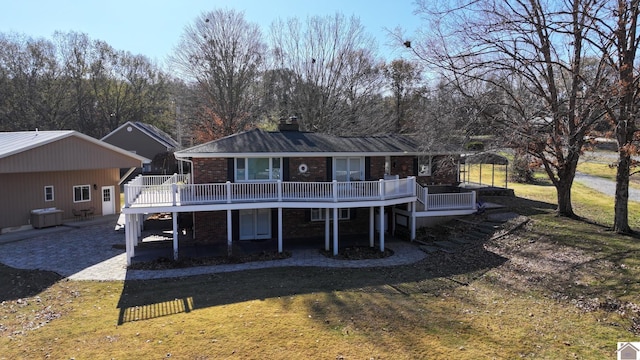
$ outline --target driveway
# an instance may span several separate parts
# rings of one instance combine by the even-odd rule
[[[599,177],[577,172],[576,171],[575,181],[609,196],[615,196],[616,183],[612,181]],[[629,188],[629,201],[640,202],[640,190],[631,188]]]
[[[615,196],[616,183],[613,181],[583,173],[576,172],[575,181],[609,196]],[[596,152],[587,152],[581,157],[581,161],[587,162],[611,164],[616,162],[618,158],[618,153],[611,151],[600,151]],[[629,188],[629,201],[640,202],[640,190]],[[640,161],[640,157],[634,157],[634,159]]]

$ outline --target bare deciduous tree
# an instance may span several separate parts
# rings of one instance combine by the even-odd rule
[[[600,15],[599,0],[571,0],[563,2],[500,0],[481,0],[432,3],[424,0],[419,2],[421,12],[432,19],[431,23],[436,32],[431,34],[434,41],[426,41],[413,48],[417,55],[445,72],[461,91],[466,91],[468,84],[479,81],[488,83],[502,90],[502,97],[496,99],[496,105],[503,109],[502,115],[492,114],[508,132],[512,145],[521,147],[539,161],[557,190],[558,215],[575,216],[571,201],[571,190],[577,165],[585,140],[593,125],[603,114],[599,98],[605,82],[605,67],[601,58],[596,60],[595,72],[588,73],[585,59],[592,54],[586,45],[591,32],[590,24]],[[521,97],[524,92],[533,95]],[[442,5],[446,8],[435,8]]]
[[[246,21],[242,12],[218,9],[210,12],[202,13],[191,25],[187,26],[171,60],[187,81],[195,81],[200,99],[200,124],[204,133],[211,137],[216,138],[232,134],[242,130],[249,126],[256,115],[253,111],[255,104],[249,91],[259,75],[264,59],[266,47],[262,39],[262,34],[258,26]]]
[[[282,69],[284,73],[292,73],[295,77],[291,83],[295,91],[292,92],[289,106],[292,112],[299,117],[302,125],[307,130],[339,134],[364,132],[375,132],[378,124],[370,100],[379,98],[381,83],[381,67],[374,54],[375,43],[372,37],[366,33],[359,20],[354,17],[347,19],[343,15],[337,14],[333,16],[321,17],[317,16],[308,18],[303,22],[296,18],[275,21],[272,26],[273,53],[276,68]]]
[[[406,117],[410,107],[410,103],[414,96],[417,89],[421,84],[422,80],[422,70],[418,63],[400,59],[392,61],[385,69],[384,74],[391,90],[392,96],[394,102],[395,122],[394,130],[398,133],[413,128],[410,124],[412,121]]]
[[[599,41],[593,41],[598,49],[606,55],[606,59],[614,74],[609,91],[603,94],[607,115],[614,128],[614,134],[618,148],[618,154],[614,211],[614,231],[622,233],[631,233],[628,218],[629,178],[634,162],[631,156],[639,153],[636,145],[638,130],[636,117],[640,115],[640,72],[637,67],[636,57],[640,40],[637,33],[640,10],[640,0],[619,0],[604,3],[605,8],[612,17],[598,19],[594,27],[599,35]]]

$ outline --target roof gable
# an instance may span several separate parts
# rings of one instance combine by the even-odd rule
[[[0,132],[0,173],[50,171],[131,167],[137,167],[150,160],[75,131],[33,131],[31,132]]]
[[[130,126],[135,128],[163,146],[168,149],[175,149],[179,147],[179,143],[169,135],[163,131],[153,125],[141,122],[134,122],[128,121],[117,128],[105,136],[100,140],[104,141],[117,134],[125,130]]]

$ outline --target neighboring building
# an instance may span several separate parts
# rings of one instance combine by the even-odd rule
[[[282,251],[283,239],[302,238],[324,238],[325,248],[329,250],[333,238],[333,252],[338,253],[338,237],[348,234],[369,234],[370,244],[374,247],[374,236],[378,234],[380,248],[384,249],[384,234],[399,225],[410,230],[411,238],[415,238],[416,218],[423,216],[445,216],[475,213],[475,192],[459,193],[458,187],[450,187],[450,194],[439,189],[440,194],[431,194],[421,184],[457,184],[456,164],[433,170],[440,157],[457,157],[458,153],[420,151],[415,138],[399,135],[344,137],[299,131],[297,122],[281,123],[278,131],[268,132],[257,129],[237,134],[177,152],[176,159],[191,164],[192,174],[160,179],[142,176],[125,185],[125,212],[128,226],[127,241],[128,260],[133,256],[139,231],[132,230],[141,224],[143,213],[172,212],[174,219],[174,250],[177,258],[177,214],[191,214],[195,241],[199,243],[226,243],[230,250],[234,241],[278,238],[278,250]]]
[[[120,209],[119,169],[141,167],[144,161],[149,160],[75,131],[29,131],[27,132],[0,132],[0,200],[0,228],[3,232],[29,227],[31,223],[31,212],[36,209],[57,209],[65,219],[73,218],[74,209],[80,215],[82,209],[87,211],[92,209],[94,215],[104,215],[118,213]]]
[[[102,138],[101,140],[110,144],[152,160],[152,161],[143,168],[143,173],[156,174],[173,174],[177,169],[177,163],[172,153],[179,148],[179,144],[169,135],[152,125],[140,122],[134,122],[128,121]]]

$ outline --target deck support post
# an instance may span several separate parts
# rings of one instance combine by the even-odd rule
[[[172,215],[173,235],[173,257],[174,261],[178,261],[178,213],[173,211]]]
[[[410,237],[410,241],[414,241],[416,238],[416,202],[412,202],[409,204],[410,208],[410,212],[411,216],[410,221],[410,230],[411,232]]]
[[[135,233],[134,230],[135,223],[134,218],[137,215],[125,214],[125,246],[126,250],[127,266],[131,265],[131,260],[134,255],[134,242],[133,237]]]
[[[369,241],[370,247],[374,248],[375,228],[375,214],[374,207],[370,207],[369,210]]]
[[[139,223],[137,214],[130,214],[132,215],[127,214],[125,217],[125,234],[129,227],[129,234],[125,235],[128,247],[130,241],[133,246],[138,245],[138,240],[140,236]]]
[[[232,212],[231,210],[227,210],[227,250],[228,256],[232,256]]]
[[[323,211],[325,211],[325,251],[329,251],[330,249],[330,210],[331,209],[327,208]]]
[[[391,225],[390,223],[391,230],[390,232],[392,236],[395,236],[396,226],[396,208],[394,205],[391,210]]]
[[[282,253],[283,251],[283,209],[280,207],[278,207],[278,253]]]
[[[338,208],[333,208],[333,254],[334,256],[338,255]]]
[[[142,232],[144,229],[144,219],[145,215],[143,214],[137,214],[135,218],[136,223],[137,235],[135,238],[135,245],[137,246],[141,240]]]
[[[379,234],[380,238],[379,243],[380,241],[380,252],[384,252],[385,247],[384,246],[384,242],[385,238],[384,233],[385,232],[384,225],[385,225],[384,218],[384,206],[380,206],[379,212],[380,211],[379,217],[380,223],[380,230]]]

